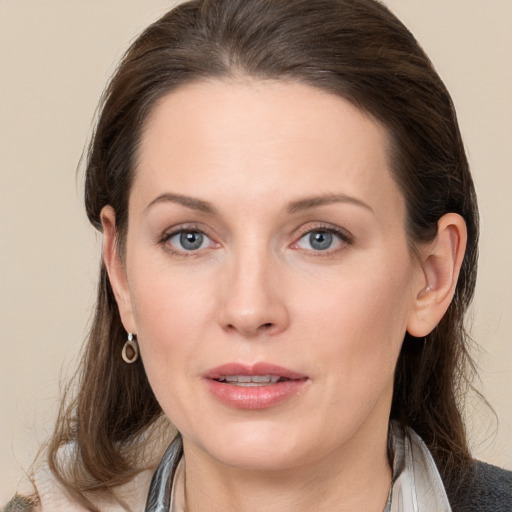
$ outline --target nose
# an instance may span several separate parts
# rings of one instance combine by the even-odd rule
[[[289,324],[289,314],[284,298],[285,291],[283,286],[278,262],[267,253],[234,256],[229,269],[224,275],[222,290],[223,295],[219,315],[219,323],[224,330],[237,333],[246,338],[253,338],[263,336],[273,336],[285,330]]]

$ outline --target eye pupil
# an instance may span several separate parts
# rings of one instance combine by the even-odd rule
[[[320,250],[326,250],[331,246],[333,237],[331,233],[324,231],[315,231],[310,234],[310,244],[313,249]]]
[[[200,248],[203,242],[203,236],[201,233],[193,231],[185,231],[180,234],[180,243],[183,248],[187,250],[194,250]]]

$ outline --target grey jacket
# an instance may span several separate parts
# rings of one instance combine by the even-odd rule
[[[473,472],[464,478],[458,487],[458,492],[454,493],[447,492],[452,508],[453,512],[512,512],[512,472],[483,462],[477,461]]]

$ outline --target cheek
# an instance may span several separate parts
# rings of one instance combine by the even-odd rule
[[[396,363],[406,330],[407,321],[412,305],[412,293],[411,289],[412,269],[408,260],[404,260],[401,267],[393,265],[394,271],[382,264],[373,271],[357,272],[353,269],[336,283],[333,279],[322,294],[311,294],[303,299],[309,303],[308,311],[304,310],[301,316],[305,319],[303,326],[308,332],[307,339],[319,340],[315,345],[315,351],[319,357],[317,371],[331,380],[333,386],[345,389],[355,401],[365,398],[364,394],[372,389],[377,393],[384,384],[392,380]],[[331,395],[341,397],[343,392]],[[331,371],[325,372],[326,365]]]
[[[195,404],[194,389],[189,383],[195,381],[197,356],[204,347],[202,343],[205,318],[212,317],[211,303],[199,299],[207,290],[198,288],[197,283],[169,273],[148,272],[146,275],[140,274],[138,278],[133,280],[131,292],[135,323],[138,330],[138,340],[142,359],[147,376],[154,393],[164,412],[176,426],[182,427],[183,417],[193,421],[194,411],[190,409],[190,404]]]
[[[150,381],[153,374],[160,373],[169,377],[177,374],[171,369],[189,367],[182,362],[193,359],[206,322],[215,317],[213,296],[214,292],[214,284],[200,273],[190,274],[177,270],[171,271],[163,265],[159,267],[148,264],[139,266],[135,260],[133,267],[137,269],[137,273],[131,275],[130,288],[133,312],[142,356]],[[207,296],[211,300],[204,300]]]

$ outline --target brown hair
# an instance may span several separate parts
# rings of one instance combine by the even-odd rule
[[[289,79],[314,86],[345,98],[380,121],[390,133],[392,172],[406,200],[408,236],[412,245],[435,238],[439,218],[447,212],[459,213],[467,223],[468,243],[454,299],[440,324],[422,341],[406,335],[397,366],[391,416],[414,429],[428,445],[447,486],[451,486],[457,473],[469,466],[470,458],[461,411],[462,399],[473,369],[463,322],[465,312],[473,296],[476,275],[478,224],[477,202],[451,98],[429,60],[409,31],[386,7],[374,0],[194,0],[181,4],[146,29],[130,47],[105,92],[97,126],[88,151],[84,201],[90,222],[101,231],[100,211],[106,204],[114,207],[121,249],[127,225],[128,200],[140,135],[148,115],[159,98],[182,85],[197,80],[243,75],[259,79]],[[142,467],[135,463],[144,443],[139,439],[163,414],[153,394],[140,361],[128,367],[119,356],[126,337],[105,269],[102,265],[95,316],[79,372],[76,396],[67,407],[63,406],[48,452],[51,468],[68,489],[83,497],[88,491],[111,489],[129,480]],[[76,444],[75,459],[65,467],[59,462],[58,448],[70,441]]]

